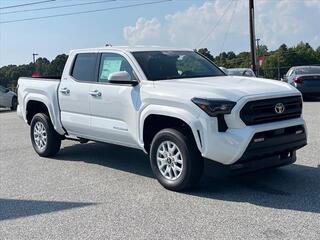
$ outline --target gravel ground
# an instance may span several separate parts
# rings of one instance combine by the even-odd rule
[[[140,151],[99,143],[80,144],[65,140],[61,150],[54,159],[41,158],[33,151],[29,138],[29,128],[14,112],[0,111],[0,239],[138,239],[320,239],[320,157],[318,152],[320,144],[320,102],[307,102],[304,106],[304,113],[308,126],[308,146],[298,152],[298,159],[295,164],[281,168],[238,177],[221,177],[217,178],[205,176],[196,190],[185,193],[170,192],[161,187],[153,177],[147,157]]]

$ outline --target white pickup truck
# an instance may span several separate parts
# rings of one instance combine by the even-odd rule
[[[115,144],[141,149],[150,156],[150,161],[153,173],[160,183],[168,189],[180,191],[195,185],[202,175],[205,160],[209,160],[232,171],[245,171],[280,166],[292,163],[296,160],[296,150],[307,144],[305,122],[302,117],[302,99],[298,90],[286,83],[265,79],[228,76],[213,63],[192,50],[172,49],[153,47],[105,47],[71,51],[61,78],[20,78],[18,82],[18,113],[31,127],[30,135],[34,149],[41,156],[48,157],[57,154],[63,139],[73,139],[84,143],[90,140]]]

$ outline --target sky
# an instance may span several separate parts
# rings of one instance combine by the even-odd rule
[[[36,53],[51,60],[58,54],[67,53],[72,49],[104,46],[107,42],[113,45],[155,45],[172,47],[195,48],[206,47],[215,55],[223,51],[233,51],[237,53],[249,50],[248,0],[161,0],[120,0],[61,0],[52,0],[40,4],[11,8],[5,7],[21,4],[39,2],[45,0],[0,0],[0,66],[11,64],[24,64],[32,61],[32,53]],[[278,48],[283,42],[292,47],[301,41],[308,42],[312,47],[316,48],[320,46],[320,0],[255,0],[255,23],[256,37],[260,39],[260,44],[266,44],[270,50]],[[15,22],[10,21],[36,17],[43,17],[61,14],[114,8],[121,6],[125,7],[123,8],[80,14]],[[84,3],[97,2],[93,4],[35,11],[34,9]],[[129,7],[125,6],[151,2],[160,2],[142,6]],[[7,13],[13,11],[20,11],[15,13]]]

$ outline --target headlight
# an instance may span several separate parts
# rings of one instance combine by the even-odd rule
[[[194,103],[204,111],[210,116],[212,117],[216,117],[219,115],[230,114],[233,108],[236,104],[236,102],[229,101],[223,100],[208,99],[198,98],[193,98],[191,101]]]

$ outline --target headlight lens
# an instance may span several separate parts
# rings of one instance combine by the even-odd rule
[[[191,101],[194,103],[209,115],[209,116],[214,117],[218,116],[219,115],[230,114],[233,108],[236,104],[236,102],[229,101],[223,100],[208,99],[198,98],[193,98]]]

